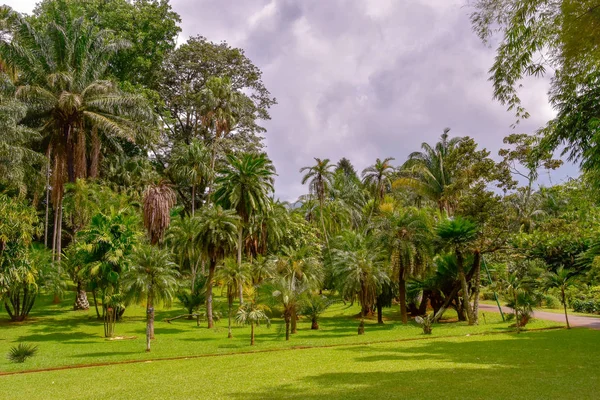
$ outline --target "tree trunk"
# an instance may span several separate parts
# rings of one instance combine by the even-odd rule
[[[146,305],[147,309],[146,310],[148,314],[148,325],[150,329],[150,339],[154,339],[154,302],[152,298],[152,296],[148,295],[148,304]]]
[[[240,225],[238,234],[238,238],[237,259],[238,268],[241,272],[242,264],[242,257],[243,235],[243,227],[244,226]],[[243,291],[242,282],[239,282],[239,288],[238,286],[240,305],[244,304],[243,303]]]
[[[382,306],[379,301],[376,305],[377,311],[377,318],[378,324],[383,324],[382,311]]]
[[[253,346],[255,343],[254,325],[254,324],[253,320],[252,322],[251,320],[251,345]]]
[[[216,266],[216,260],[211,259],[209,266],[209,272],[207,286],[207,312],[208,328],[210,329],[214,327],[213,314],[213,285],[214,277]]]
[[[228,305],[229,309],[228,322],[228,338],[233,338],[232,331],[232,319],[233,299],[233,293],[231,293],[231,288],[228,288]]]
[[[291,320],[291,332],[292,334],[296,334],[297,332],[297,319],[298,319],[296,310],[295,307],[292,311]]]
[[[289,341],[290,337],[290,316],[286,316],[285,319],[286,337],[286,341]]]
[[[58,224],[58,228],[56,250],[57,251],[56,256],[57,261],[59,262],[61,261],[62,251],[62,225],[63,205],[63,201],[62,196],[59,202],[59,208],[58,213],[59,211]]]
[[[481,270],[481,255],[479,250],[474,251],[474,259],[473,268],[475,269],[473,279],[474,277],[473,287],[474,293],[473,308],[473,312],[472,310],[474,324],[478,325],[479,320],[478,319],[479,299],[481,282],[480,274]]]
[[[426,290],[424,290],[422,294],[422,298],[418,308],[417,310],[417,314],[421,316],[426,314],[427,313],[427,309],[428,301],[430,295],[430,291]]]
[[[317,330],[319,329],[318,320],[316,316],[313,316],[311,326],[311,330]]]
[[[567,311],[566,296],[564,288],[561,288],[562,301],[564,309],[565,318],[567,327],[567,329],[570,329],[570,325],[569,323]]]
[[[462,299],[463,297],[463,302],[462,306],[465,308],[468,320],[469,325],[474,325],[474,320],[469,300],[469,292],[466,277],[464,270],[464,260],[462,252],[457,250],[456,252],[457,260],[457,267],[462,288],[463,294]]]
[[[444,302],[437,312],[435,314],[433,322],[437,322],[443,315],[445,311],[448,307],[450,304],[452,300],[457,294],[460,289],[460,285],[456,285],[450,294],[446,298]]]
[[[45,221],[45,231],[44,238],[45,242],[45,247],[48,248],[48,237],[49,215],[50,192],[50,158],[48,153],[46,177],[46,198]]]
[[[74,305],[74,310],[88,310],[89,308],[89,302],[87,298],[87,294],[84,286],[80,279],[75,283],[77,284],[75,300]]]
[[[97,314],[97,318],[100,319],[101,317],[100,313],[99,312],[97,299],[96,294],[96,289],[93,289],[92,291],[95,308],[96,314]]]
[[[404,273],[405,271],[404,267],[400,266],[399,271],[399,295],[401,316],[403,324],[407,324],[408,320],[407,312],[406,297],[406,281],[404,277]]]

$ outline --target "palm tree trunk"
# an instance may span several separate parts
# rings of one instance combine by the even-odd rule
[[[464,269],[464,259],[463,255],[461,251],[457,250],[456,252],[457,260],[457,267],[463,293],[463,306],[466,311],[469,325],[474,325],[474,320],[473,315],[471,307],[469,300],[469,293],[468,286]]]
[[[244,303],[243,290],[243,286],[242,282],[239,282],[238,285],[238,292],[240,305],[242,305]]]
[[[291,332],[292,334],[296,334],[297,332],[297,313],[295,307],[292,311],[291,320]]]
[[[56,258],[59,263],[61,261],[62,245],[62,224],[63,206],[63,202],[62,195],[59,201],[58,220],[57,238],[56,249]]]
[[[238,238],[237,259],[238,268],[241,272],[242,264],[242,257],[243,235],[243,227],[241,223],[239,229],[238,234]],[[240,281],[239,286],[239,293],[240,305],[244,304],[243,303],[243,299],[242,284]]]
[[[228,305],[229,309],[228,322],[228,338],[233,338],[232,331],[232,317],[233,301],[233,297],[232,288],[228,287],[228,294],[227,292],[228,298]]]
[[[567,309],[566,298],[565,289],[563,288],[561,288],[562,301],[564,309],[565,318],[567,327],[567,329],[570,329],[570,326],[568,318]]]
[[[478,325],[478,318],[479,298],[481,282],[480,276],[481,268],[481,254],[479,250],[474,251],[474,262],[473,268],[475,269],[474,274],[474,280],[473,284],[474,288],[473,287],[474,292],[473,309],[472,313],[475,325]]]
[[[211,258],[209,268],[209,272],[207,286],[207,312],[208,328],[210,329],[214,327],[213,314],[213,284],[216,265],[216,261]]]
[[[403,324],[407,324],[408,320],[407,314],[406,293],[406,281],[404,276],[405,274],[405,270],[403,266],[399,266],[399,287],[400,307],[402,322]]]
[[[251,345],[253,346],[255,343],[254,326],[254,323],[255,322],[251,321]]]
[[[153,299],[150,293],[148,295],[147,305],[147,309],[148,323],[149,329],[150,339],[154,339],[154,314]],[[151,286],[149,290],[152,290]]]
[[[96,289],[93,289],[92,291],[95,308],[96,314],[97,314],[97,318],[99,319],[101,318],[98,307],[98,303],[96,293]]]
[[[44,233],[45,246],[47,249],[48,245],[48,235],[49,217],[49,213],[50,191],[50,160],[49,153],[47,158],[46,185],[46,198],[45,221],[45,235]]]
[[[319,329],[318,320],[316,316],[314,316],[312,317],[311,330],[317,330]]]
[[[76,291],[76,295],[74,305],[74,310],[88,310],[89,308],[89,303],[87,297],[86,291],[84,286],[80,279],[78,279],[76,283],[77,286]]]
[[[290,316],[285,316],[285,323],[286,337],[286,341],[289,341],[290,337]]]
[[[377,311],[377,318],[378,324],[384,324],[382,317],[382,306],[380,302],[378,301],[376,305]]]

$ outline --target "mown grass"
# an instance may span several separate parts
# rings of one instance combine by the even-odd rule
[[[71,302],[66,300],[54,306],[48,296],[40,300],[28,321],[21,323],[13,323],[0,319],[0,373],[25,370],[136,360],[146,360],[207,354],[221,354],[298,347],[325,346],[413,339],[422,337],[421,328],[413,323],[404,326],[398,322],[399,317],[397,308],[386,310],[386,323],[380,326],[373,320],[366,320],[366,335],[357,336],[358,320],[354,317],[359,311],[359,306],[339,303],[332,306],[320,321],[320,331],[310,330],[310,322],[304,319],[299,322],[298,331],[288,343],[284,339],[284,327],[281,319],[275,318],[270,329],[262,325],[256,331],[256,346],[250,346],[250,328],[234,326],[234,339],[227,339],[227,318],[221,319],[214,329],[207,329],[205,322],[198,328],[195,320],[180,319],[168,324],[163,319],[184,313],[182,309],[157,310],[155,330],[156,339],[152,341],[152,352],[145,353],[145,331],[144,308],[139,306],[129,307],[122,322],[117,324],[116,336],[136,336],[136,339],[109,341],[104,338],[102,322],[97,319],[93,310],[82,312],[70,311]],[[508,322],[501,322],[499,314],[487,313],[479,326],[469,326],[465,323],[442,323],[435,326],[432,337],[462,336],[472,334],[507,331],[511,329]],[[38,354],[23,364],[10,363],[4,355],[17,343],[28,343],[38,346]],[[531,323],[528,328],[541,328],[561,325],[553,322],[539,320]]]
[[[598,397],[600,359],[599,332],[585,329],[573,329],[520,333],[507,333],[391,343],[277,351],[252,354],[235,354],[212,357],[167,361],[161,361],[6,376],[0,376],[5,399],[44,399],[49,398],[72,399],[186,399],[191,398],[224,399],[379,399],[594,399]]]

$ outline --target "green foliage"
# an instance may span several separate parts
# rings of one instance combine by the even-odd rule
[[[16,346],[12,346],[7,356],[10,361],[14,363],[23,363],[29,358],[33,357],[37,352],[39,346],[36,346],[24,343],[20,343]]]
[[[572,303],[572,307],[575,312],[587,313],[596,314],[600,314],[600,300],[589,299],[587,300],[575,299]]]

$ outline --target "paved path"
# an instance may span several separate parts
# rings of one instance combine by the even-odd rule
[[[600,330],[600,318],[594,317],[589,317],[570,315],[568,316],[571,327],[585,327]],[[535,318],[559,322],[566,324],[564,314],[540,311],[534,311],[533,317]],[[497,305],[483,304],[479,303],[479,311],[490,312],[499,312]],[[512,313],[512,310],[506,307],[502,307],[503,313]]]

